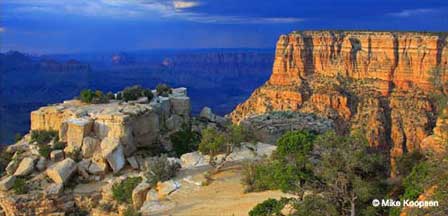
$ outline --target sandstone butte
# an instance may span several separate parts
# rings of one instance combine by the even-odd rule
[[[393,170],[394,158],[405,152],[421,149],[422,140],[430,135],[437,120],[436,105],[430,101],[430,95],[436,91],[431,81],[432,77],[445,84],[443,91],[447,91],[448,69],[448,33],[383,32],[355,31],[295,31],[287,35],[281,35],[277,43],[274,63],[271,77],[264,85],[255,90],[245,102],[237,106],[230,116],[233,122],[237,123],[251,116],[272,111],[281,111],[288,110],[315,113],[334,120],[337,132],[344,134],[355,129],[365,134],[370,144],[389,150]],[[440,73],[436,77],[432,71],[438,67]]]

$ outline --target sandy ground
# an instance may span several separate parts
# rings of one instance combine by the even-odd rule
[[[183,182],[181,189],[175,192],[168,197],[169,201],[174,206],[169,211],[159,214],[160,215],[198,216],[233,216],[248,215],[248,212],[257,204],[269,198],[277,198],[291,196],[278,191],[267,191],[256,193],[243,193],[244,189],[240,182],[241,180],[241,168],[238,164],[228,168],[227,168],[222,172],[214,176],[214,180],[209,186],[198,186]]]

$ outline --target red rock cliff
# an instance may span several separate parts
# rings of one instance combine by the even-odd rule
[[[435,76],[432,70],[438,68],[440,72],[436,78],[444,83],[448,81],[448,33],[367,32],[355,31],[304,31],[280,36],[277,45],[275,60],[271,77],[264,85],[256,90],[247,101],[239,105],[230,115],[233,122],[238,122],[249,116],[276,110],[289,110],[316,113],[335,120],[338,133],[347,133],[355,129],[365,133],[371,145],[390,149],[392,158],[405,152],[419,149],[421,141],[431,133],[435,123],[435,107],[428,96],[434,89],[430,80]]]

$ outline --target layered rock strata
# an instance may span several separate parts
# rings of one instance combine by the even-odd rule
[[[436,120],[436,107],[432,102],[430,95],[443,88],[447,89],[448,75],[448,33],[372,32],[350,31],[303,31],[281,36],[278,41],[272,75],[266,83],[255,91],[245,102],[237,106],[230,116],[233,122],[237,123],[252,116],[274,111],[292,111],[311,112],[334,120],[337,131],[342,134],[357,130],[365,134],[371,145],[390,149],[392,158],[405,152],[420,149],[422,140],[431,134]],[[442,85],[434,87],[434,80]]]

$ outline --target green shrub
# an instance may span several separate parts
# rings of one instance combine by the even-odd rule
[[[173,145],[173,149],[177,157],[179,157],[183,154],[195,151],[198,149],[198,145],[201,139],[200,134],[197,132],[191,130],[191,127],[185,127],[180,131],[176,132],[170,135],[170,140]]]
[[[82,102],[87,103],[99,104],[100,103],[108,103],[109,99],[108,96],[104,95],[104,94],[102,91],[98,90],[94,91],[90,89],[85,89],[80,92],[79,98]]]
[[[14,138],[14,142],[16,143],[20,141],[23,137],[24,136],[19,133],[16,133]]]
[[[41,156],[45,158],[48,158],[49,157],[52,150],[52,148],[47,144],[39,144],[38,147],[38,151]]]
[[[128,87],[123,90],[122,92],[122,96],[124,101],[128,101],[137,100],[138,98],[143,96],[143,88],[140,86],[136,85],[134,86]]]
[[[140,214],[138,211],[131,207],[129,207],[124,211],[123,216],[141,216],[141,212]]]
[[[55,141],[53,147],[54,150],[63,150],[65,147],[64,143],[63,143],[59,141]]]
[[[58,132],[49,130],[50,131],[44,130],[33,130],[31,133],[31,142],[36,142],[39,144],[46,144],[50,142],[51,140],[59,138],[58,137]]]
[[[132,192],[137,185],[142,181],[142,177],[129,177],[127,178],[121,182],[112,186],[112,192],[113,198],[119,202],[124,203],[132,203]]]
[[[297,131],[284,134],[279,140],[277,145],[277,149],[273,154],[271,160],[262,163],[258,162],[246,165],[243,170],[243,185],[245,185],[245,191],[247,192],[279,189],[285,192],[297,192],[299,187],[303,186],[306,182],[314,179],[314,177],[309,159],[310,154],[315,136],[306,132]]]
[[[172,91],[171,87],[170,87],[166,84],[158,84],[156,87],[156,91],[158,96],[162,96],[167,97],[170,93],[171,95]]]
[[[249,212],[249,216],[284,216],[281,212],[285,205],[288,201],[288,199],[283,199],[278,200],[270,198],[257,205]]]
[[[340,215],[338,212],[336,207],[333,202],[328,200],[321,196],[317,195],[309,195],[304,198],[303,201],[300,202],[295,205],[294,208],[296,211],[294,215],[297,216],[319,216],[323,215],[330,216],[336,216]],[[366,214],[369,215],[376,215],[374,214]]]
[[[156,185],[159,181],[161,182],[166,181],[174,177],[180,168],[179,164],[170,162],[165,155],[163,155],[159,157],[153,157],[149,158],[145,172],[145,176],[149,179],[151,185]]]
[[[26,180],[24,178],[18,177],[17,177],[12,187],[13,191],[17,194],[25,194],[27,191]]]
[[[432,170],[431,164],[430,164],[426,162],[422,162],[413,167],[413,168],[410,174],[403,180],[404,194],[402,195],[402,199],[406,199],[413,200],[417,199],[420,194],[424,192],[425,186],[425,182],[427,182],[427,178],[429,178]]]
[[[94,92],[92,90],[88,89],[85,89],[81,91],[79,97],[80,100],[85,103],[91,103],[94,97]]]

